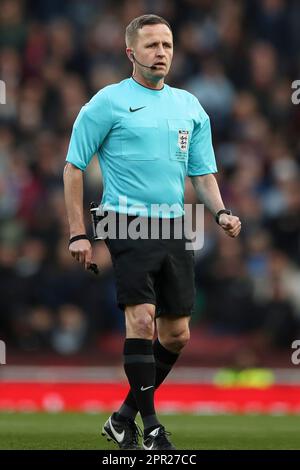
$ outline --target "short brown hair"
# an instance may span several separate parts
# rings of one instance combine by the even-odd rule
[[[163,18],[159,16],[152,14],[146,14],[133,19],[126,28],[126,32],[125,37],[127,47],[131,46],[137,34],[138,30],[143,28],[143,26],[147,25],[164,24],[172,31],[170,24]]]

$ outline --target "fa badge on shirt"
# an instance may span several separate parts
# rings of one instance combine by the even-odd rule
[[[178,133],[178,145],[181,151],[183,152],[187,152],[188,147],[189,131],[185,130],[179,130]]]

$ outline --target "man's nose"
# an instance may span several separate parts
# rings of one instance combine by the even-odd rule
[[[159,45],[157,48],[156,54],[158,55],[156,56],[163,56],[165,55],[165,51],[163,47],[163,45]]]

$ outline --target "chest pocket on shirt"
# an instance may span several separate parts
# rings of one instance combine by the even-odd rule
[[[184,119],[168,119],[169,139],[169,147],[170,159],[180,161],[187,162],[189,149],[190,144],[192,135],[193,128],[193,124],[192,120]]]
[[[159,133],[158,124],[155,119],[146,119],[138,118],[134,116],[134,118],[124,119],[121,125],[121,141],[122,155],[124,159],[141,161],[150,160],[155,160],[159,158]]]

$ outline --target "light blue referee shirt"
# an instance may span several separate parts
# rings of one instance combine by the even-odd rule
[[[217,171],[211,136],[210,119],[195,97],[187,91],[170,87],[166,83],[161,90],[155,90],[142,86],[131,77],[117,84],[109,85],[97,93],[81,110],[74,124],[66,160],[80,169],[85,170],[94,154],[97,154],[103,177],[104,190],[101,203],[104,209],[132,215],[170,217],[177,217],[184,215],[184,184],[186,175],[192,176],[213,173]]]

